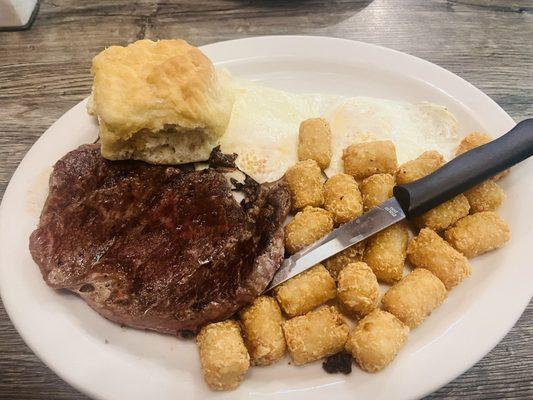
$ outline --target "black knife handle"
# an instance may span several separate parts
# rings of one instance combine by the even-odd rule
[[[415,217],[454,197],[502,171],[524,160],[533,155],[533,117],[519,123],[509,132],[495,140],[466,152],[450,161],[430,175],[410,183],[394,187],[394,195],[402,207],[408,218]]]

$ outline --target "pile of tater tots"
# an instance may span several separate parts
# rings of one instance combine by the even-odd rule
[[[306,364],[343,351],[348,352],[363,371],[376,372],[386,367],[395,357],[408,338],[409,332],[417,327],[446,299],[448,293],[472,273],[468,259],[502,246],[510,237],[509,227],[496,212],[506,196],[496,181],[503,173],[444,203],[411,221],[411,231],[407,223],[399,223],[315,266],[275,288],[271,294],[261,296],[240,312],[237,318],[205,326],[197,337],[202,368],[206,381],[213,390],[230,390],[236,388],[251,365],[267,366],[283,358],[287,350],[294,365]],[[304,121],[300,127],[298,149],[299,162],[284,174],[291,193],[294,218],[285,226],[285,246],[287,254],[292,254],[311,244],[342,224],[353,219],[391,197],[394,185],[408,183],[432,173],[446,162],[438,151],[427,151],[415,159],[398,166],[394,144],[389,141],[377,141],[350,145],[343,152],[344,172],[326,179],[323,170],[329,166],[331,155],[331,134],[327,120],[317,118]],[[464,138],[456,150],[457,155],[490,141],[490,136],[475,132]],[[380,296],[380,282],[390,286],[384,295]]]

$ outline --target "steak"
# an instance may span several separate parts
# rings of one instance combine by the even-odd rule
[[[49,193],[36,230],[31,234],[29,246],[33,258],[38,265],[47,284],[55,289],[67,289],[78,294],[95,310],[108,319],[129,326],[184,336],[196,332],[204,324],[225,319],[262,293],[284,260],[283,224],[290,207],[290,198],[286,182],[280,181],[260,185],[247,178],[245,199],[239,204],[232,194],[232,188],[224,174],[214,167],[199,171],[176,167],[150,165],[139,161],[110,161],[101,157],[98,144],[82,146],[66,155],[55,164],[49,183]]]

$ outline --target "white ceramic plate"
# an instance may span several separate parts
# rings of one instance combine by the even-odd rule
[[[78,145],[94,141],[97,135],[97,125],[85,112],[85,101],[74,107],[49,128],[28,152],[13,176],[4,196],[0,212],[0,288],[4,304],[15,326],[26,342],[41,359],[61,377],[81,391],[97,399],[191,399],[195,398],[320,399],[324,397],[339,399],[403,399],[420,397],[437,389],[465,371],[491,350],[513,326],[527,304],[533,292],[533,271],[528,258],[531,252],[532,234],[531,221],[523,216],[533,202],[533,186],[528,184],[533,173],[531,160],[516,167],[502,183],[508,197],[500,212],[511,226],[513,238],[505,248],[472,260],[473,275],[450,293],[448,300],[419,327],[410,334],[408,342],[394,362],[379,374],[367,374],[356,368],[349,376],[325,374],[319,362],[303,367],[290,366],[287,358],[272,367],[252,368],[238,391],[227,393],[211,393],[203,381],[194,343],[159,334],[123,328],[102,318],[75,295],[56,292],[46,286],[28,251],[28,238],[37,223],[42,203],[46,195],[48,174],[55,161]],[[388,49],[353,41],[314,37],[260,37],[212,44],[201,48],[213,61],[228,68],[234,75],[258,81],[273,87],[296,91],[375,96],[410,101],[426,100],[447,106],[460,120],[462,134],[475,129],[501,135],[514,125],[513,120],[492,100],[470,84],[446,70],[420,59]]]

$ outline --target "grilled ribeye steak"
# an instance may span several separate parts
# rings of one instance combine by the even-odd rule
[[[47,284],[54,288],[64,288],[77,293],[95,310],[109,319],[129,326],[182,335],[197,331],[203,324],[224,319],[255,298],[264,290],[283,261],[284,251],[282,224],[288,214],[290,199],[286,184],[282,181],[254,186],[253,192],[240,204],[234,199],[227,178],[217,170],[187,171],[174,167],[150,165],[139,161],[108,161],[101,157],[98,145],[83,145],[65,156],[55,164],[49,183],[49,194],[41,215],[39,225],[30,238],[30,251]]]

